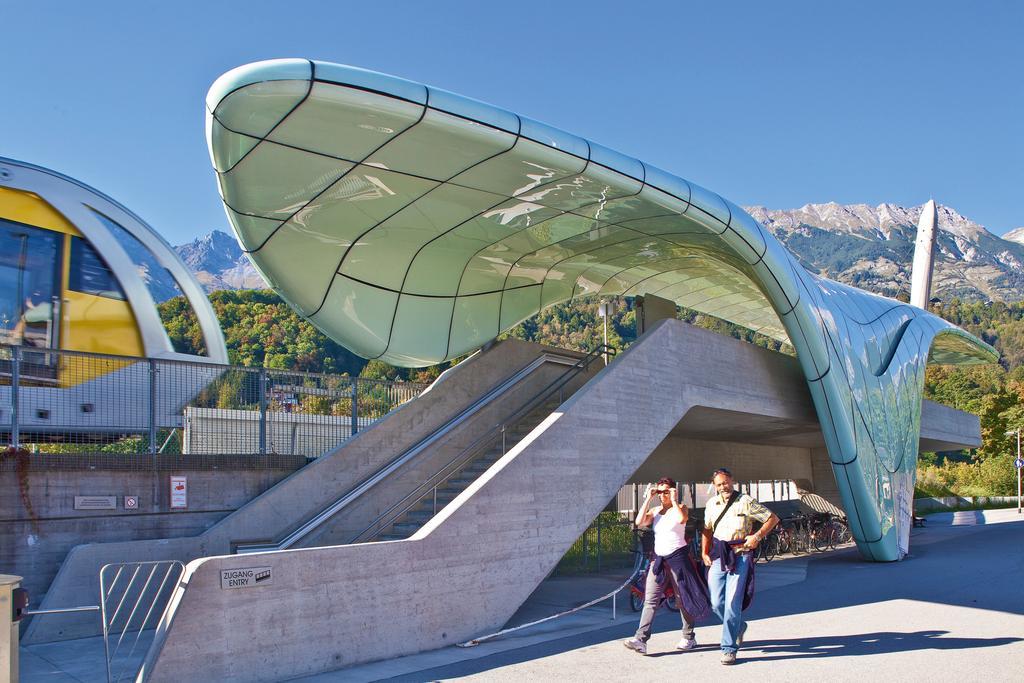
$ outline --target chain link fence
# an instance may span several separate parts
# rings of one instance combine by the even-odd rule
[[[554,570],[554,575],[575,575],[631,568],[635,561],[634,548],[635,544],[632,520],[619,513],[613,512],[602,512],[567,551]]]
[[[18,346],[0,345],[0,437],[14,449],[48,453],[103,453],[165,455],[321,455],[425,390],[425,384],[173,360],[136,358]]]

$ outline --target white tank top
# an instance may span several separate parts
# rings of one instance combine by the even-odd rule
[[[654,552],[660,556],[668,556],[678,549],[686,545],[685,534],[685,525],[679,524],[676,514],[665,515],[655,514],[652,525],[655,535]]]

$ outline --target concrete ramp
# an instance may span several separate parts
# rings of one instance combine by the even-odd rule
[[[793,372],[790,360],[673,320],[665,320],[589,382],[408,540],[199,559],[190,563],[141,674],[142,680],[274,681],[450,645],[502,627],[598,513],[692,408],[699,406],[788,419],[807,412],[806,390],[795,396],[778,395],[777,385]],[[267,581],[247,587],[231,587],[221,575],[253,568],[271,572]]]

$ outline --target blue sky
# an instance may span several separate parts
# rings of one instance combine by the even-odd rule
[[[739,204],[791,208],[814,202],[920,204],[932,196],[999,234],[1024,224],[1024,40],[1024,3],[1012,2],[605,2],[509,3],[485,2],[215,2],[64,2],[0,0],[4,45],[0,77],[0,154],[53,168],[85,182],[123,202],[176,245],[216,228],[228,230],[205,145],[202,104],[209,85],[223,72],[246,62],[279,57],[305,57],[360,66],[420,81],[489,102],[589,138],[711,188]]]

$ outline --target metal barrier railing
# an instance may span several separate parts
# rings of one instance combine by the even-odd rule
[[[55,453],[185,454],[265,454],[317,456],[326,452],[424,390],[425,384],[176,360],[138,358],[0,344],[0,438],[16,449]]]
[[[174,560],[107,564],[101,568],[99,578],[101,604],[40,610],[22,609],[19,615],[32,616],[54,615],[87,612],[96,612],[100,615],[103,636],[107,682],[114,683],[124,680],[135,680],[151,644],[153,635],[169,604],[170,598],[184,573],[184,563]]]
[[[179,561],[160,561],[110,564],[101,567],[100,576],[101,611],[108,683],[124,680],[135,680],[152,640],[152,633],[167,609],[171,595],[184,573],[184,564]]]

